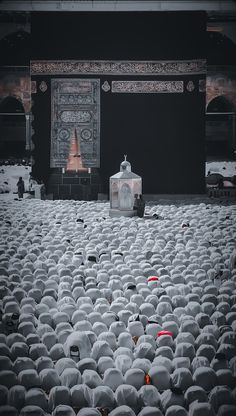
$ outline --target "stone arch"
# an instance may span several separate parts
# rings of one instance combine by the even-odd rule
[[[0,113],[19,113],[17,114],[23,113],[21,114],[25,113],[25,110],[21,99],[22,98],[9,95],[9,96],[3,98],[1,102],[0,103]]]
[[[211,112],[219,112],[224,113],[229,112],[233,112],[235,111],[235,107],[234,105],[226,96],[222,95],[219,95],[215,97],[208,103],[206,110],[208,113]]]

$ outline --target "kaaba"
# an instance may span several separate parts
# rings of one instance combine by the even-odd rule
[[[200,194],[205,192],[205,92],[206,58],[205,44],[206,28],[206,13],[201,11],[146,12],[59,12],[33,12],[31,18],[32,43],[31,48],[31,77],[34,88],[32,99],[34,158],[33,173],[36,177],[40,177],[47,183],[54,172],[60,172],[66,164],[73,135],[79,136],[81,157],[84,166],[97,172],[101,192],[108,193],[109,177],[116,171],[124,154],[128,155],[134,170],[143,178],[143,194]]]

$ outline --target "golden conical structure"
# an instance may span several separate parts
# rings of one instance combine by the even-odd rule
[[[85,171],[88,169],[83,166],[82,161],[81,155],[80,148],[79,138],[78,138],[76,129],[74,129],[74,133],[72,137],[71,142],[69,154],[66,169],[68,171]]]

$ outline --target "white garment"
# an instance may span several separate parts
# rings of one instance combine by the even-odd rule
[[[168,370],[163,366],[156,366],[156,365],[150,368],[149,373],[148,373],[151,379],[153,385],[160,391],[166,390],[170,388],[170,375]]]
[[[137,411],[139,407],[138,400],[138,394],[136,389],[132,385],[124,384],[123,384],[118,386],[115,392],[115,397],[117,404],[129,406],[130,408],[134,409],[135,413]]]
[[[75,346],[79,348],[80,359],[90,357],[91,351],[91,344],[87,335],[83,332],[77,332],[75,331],[69,335],[65,343],[64,347],[65,353],[67,357],[70,357],[70,347]]]
[[[50,413],[54,409],[59,405],[61,404],[70,405],[71,403],[70,393],[70,389],[68,387],[62,386],[55,386],[50,390],[48,398],[48,406]]]

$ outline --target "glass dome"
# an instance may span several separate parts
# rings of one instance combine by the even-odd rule
[[[131,172],[131,165],[129,161],[128,163],[127,159],[126,161],[127,155],[124,155],[124,159],[125,157],[124,161],[121,162],[120,166],[120,170],[121,172],[126,170],[127,171]]]

